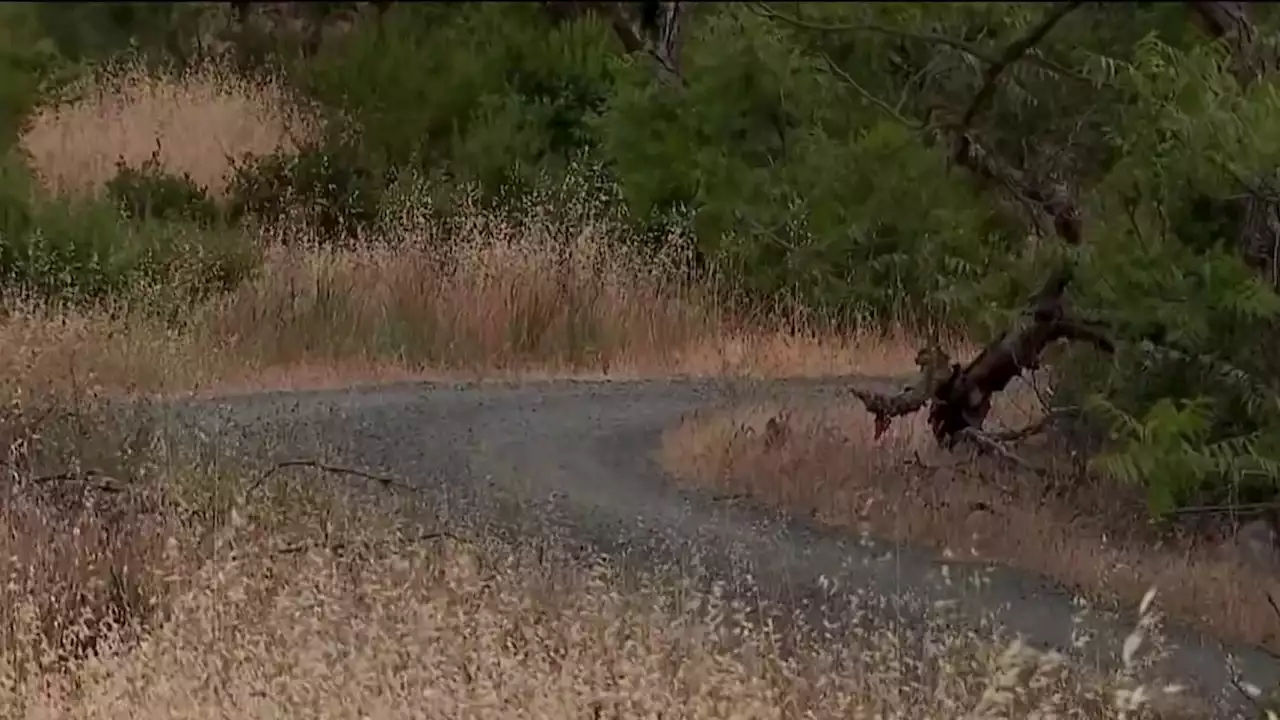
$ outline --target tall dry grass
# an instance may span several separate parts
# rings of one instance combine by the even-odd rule
[[[152,541],[169,565],[150,586],[164,608],[149,618],[149,632],[139,634],[132,618],[65,617],[75,637],[94,637],[94,653],[34,671],[33,655],[50,645],[34,614],[48,605],[38,593],[10,599],[12,633],[0,658],[0,714],[12,718],[413,717],[464,717],[917,718],[987,717],[1120,718],[1135,707],[1194,708],[1189,700],[1148,686],[1140,697],[1142,656],[1120,675],[1107,678],[1021,644],[993,645],[988,637],[955,629],[943,614],[923,625],[858,623],[858,615],[877,612],[877,598],[830,594],[837,621],[823,629],[789,622],[784,640],[777,611],[692,582],[673,568],[656,568],[651,575],[625,578],[607,563],[588,563],[551,541],[514,545],[486,538],[464,518],[448,518],[453,537],[423,543],[345,495],[317,489],[317,478],[286,482],[266,495],[246,495],[257,484],[226,477],[234,491],[220,522],[175,527]],[[1143,613],[1142,633],[1156,631],[1157,615]],[[191,485],[191,478],[170,478],[179,486]]]

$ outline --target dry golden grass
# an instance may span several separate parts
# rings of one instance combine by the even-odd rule
[[[874,629],[822,634],[791,624],[784,639],[768,609],[698,587],[664,569],[625,581],[613,567],[564,553],[552,542],[513,546],[484,538],[462,518],[448,520],[456,538],[425,543],[409,540],[389,514],[364,511],[368,498],[347,498],[311,478],[282,482],[265,495],[245,495],[250,483],[224,476],[221,522],[173,524],[150,540],[166,564],[148,575],[149,600],[164,607],[144,634],[136,632],[135,617],[61,616],[70,635],[95,639],[95,653],[74,662],[53,657],[61,649],[39,623],[48,602],[38,587],[8,601],[13,612],[0,661],[0,715],[13,718],[412,717],[471,717],[910,718],[1003,717],[1088,718],[1121,717],[1140,676],[1139,666],[1108,679],[1015,643],[1004,649],[972,633],[955,631],[940,614],[936,622],[911,628],[878,622]],[[875,598],[831,596],[846,622],[875,611]],[[1192,702],[1147,689],[1147,697],[1179,708]],[[175,499],[194,483],[190,475],[170,478]],[[69,552],[90,552],[96,546],[72,540]],[[1145,633],[1154,629],[1158,616],[1147,613],[1141,623]],[[72,588],[92,587],[93,578],[81,573]],[[27,567],[50,573],[63,565],[44,563]]]
[[[1019,450],[1044,455],[1049,472],[1044,480],[992,458],[957,457],[937,448],[922,413],[898,420],[884,438],[873,440],[873,419],[860,407],[850,404],[832,408],[764,406],[722,411],[689,418],[665,434],[660,452],[663,465],[684,481],[720,488],[814,515],[820,521],[941,550],[960,561],[1006,563],[1049,576],[1095,598],[1135,602],[1153,585],[1166,588],[1163,603],[1170,615],[1228,637],[1280,648],[1280,622],[1261,589],[1280,591],[1276,578],[1244,563],[1239,555],[1197,537],[1181,540],[1164,536],[1145,523],[1146,507],[1135,491],[1084,479],[1049,451]],[[1024,382],[996,401],[992,427],[1023,428],[1037,417],[1037,401]]]
[[[210,64],[177,79],[157,78],[140,67],[126,67],[85,83],[77,101],[35,112],[20,145],[28,154],[37,177],[54,193],[97,194],[117,173],[118,161],[137,169],[156,154],[161,166],[175,175],[187,174],[215,197],[221,197],[230,178],[233,159],[288,151],[317,130],[309,115],[297,108],[285,87],[279,83],[246,81],[226,68]]]
[[[845,336],[736,327],[717,313],[714,302],[695,288],[682,287],[626,249],[609,250],[608,236],[585,234],[560,258],[547,228],[491,229],[450,244],[371,245],[356,251],[273,245],[258,276],[229,294],[188,310],[178,323],[151,316],[149,307],[121,306],[72,311],[11,302],[0,324],[0,366],[91,384],[115,392],[169,393],[315,387],[403,379],[572,376],[622,379],[652,376],[732,376],[775,377],[841,374],[897,376],[910,366],[914,352],[908,339],[869,333]]]

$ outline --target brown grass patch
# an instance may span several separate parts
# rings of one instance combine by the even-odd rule
[[[1164,588],[1163,602],[1170,615],[1234,639],[1280,648],[1280,623],[1260,587],[1280,592],[1275,578],[1245,564],[1237,554],[1200,538],[1174,539],[1148,525],[1142,496],[1132,490],[1081,478],[1088,475],[1057,464],[1043,481],[992,459],[952,455],[936,448],[922,413],[899,420],[882,440],[873,440],[873,419],[852,400],[846,405],[818,408],[766,406],[724,411],[691,418],[665,433],[661,450],[662,463],[681,480],[745,493],[760,500],[814,515],[819,521],[933,548],[959,560],[1001,562],[1046,575],[1093,598],[1136,603],[1151,586]],[[992,426],[1023,427],[1036,416],[1037,400],[1016,387],[995,405]],[[1019,452],[1055,457],[1032,446]]]
[[[299,110],[286,87],[278,81],[247,81],[222,65],[208,64],[178,78],[158,77],[137,66],[120,68],[85,82],[76,101],[36,111],[20,143],[31,159],[33,169],[45,188],[60,194],[97,194],[116,175],[118,161],[136,170],[154,156],[165,170],[176,175],[186,174],[216,197],[222,197],[231,175],[233,159],[291,151],[299,140],[313,135],[317,127],[308,114]]]

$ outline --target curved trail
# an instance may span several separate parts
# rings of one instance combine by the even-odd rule
[[[607,382],[567,381],[402,384],[335,391],[276,392],[180,403],[177,416],[223,442],[246,442],[276,459],[316,456],[317,447],[351,465],[395,475],[458,509],[503,504],[506,524],[539,533],[551,528],[633,562],[678,561],[695,549],[710,568],[730,580],[748,572],[770,598],[787,602],[818,597],[819,577],[835,578],[842,587],[888,598],[896,618],[927,611],[941,601],[953,604],[963,618],[989,617],[1037,645],[1069,649],[1077,612],[1068,593],[1049,582],[1011,569],[942,564],[932,553],[870,541],[676,487],[665,477],[654,456],[662,432],[696,410],[769,399],[817,403],[853,378],[769,382],[689,380]],[[1214,693],[1228,686],[1227,651],[1235,655],[1246,679],[1264,688],[1280,683],[1280,664],[1258,650],[1242,647],[1227,648],[1197,633],[1170,627],[1165,630],[1176,647],[1168,669]],[[1095,637],[1090,658],[1104,664],[1120,656],[1120,646],[1134,618],[1095,616],[1083,624]]]

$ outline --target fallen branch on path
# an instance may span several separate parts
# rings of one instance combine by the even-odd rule
[[[1051,277],[1035,298],[1024,322],[990,344],[966,366],[951,362],[949,355],[937,347],[920,349],[915,360],[921,372],[916,382],[895,394],[882,394],[855,388],[851,391],[875,417],[875,435],[878,439],[888,430],[895,418],[911,414],[928,406],[930,427],[938,443],[944,447],[951,447],[961,440],[967,440],[985,449],[1007,457],[1011,456],[999,438],[983,432],[982,427],[991,407],[992,398],[1025,370],[1038,368],[1044,349],[1061,339],[1086,342],[1107,353],[1114,353],[1115,347],[1102,331],[1101,325],[1072,317],[1065,308],[1063,296],[1071,278],[1070,269],[1064,269]],[[1033,433],[1028,430],[1012,434],[1009,439],[1019,439]]]
[[[278,462],[273,465],[254,481],[247,493],[252,494],[268,479],[283,470],[298,468],[307,468],[331,474],[349,476],[376,482],[388,489],[397,489],[412,492],[421,492],[422,488],[395,477],[373,473],[368,471],[325,463],[317,460],[307,459],[299,459]]]
[[[350,552],[362,550],[367,551],[374,548],[374,544],[367,541],[356,543],[338,542],[327,544],[300,542],[274,549],[276,555],[300,555],[312,551],[326,552],[340,556]],[[451,532],[442,530],[422,533],[414,537],[404,539],[410,543],[421,543],[431,540],[446,539],[471,545],[471,541]]]

